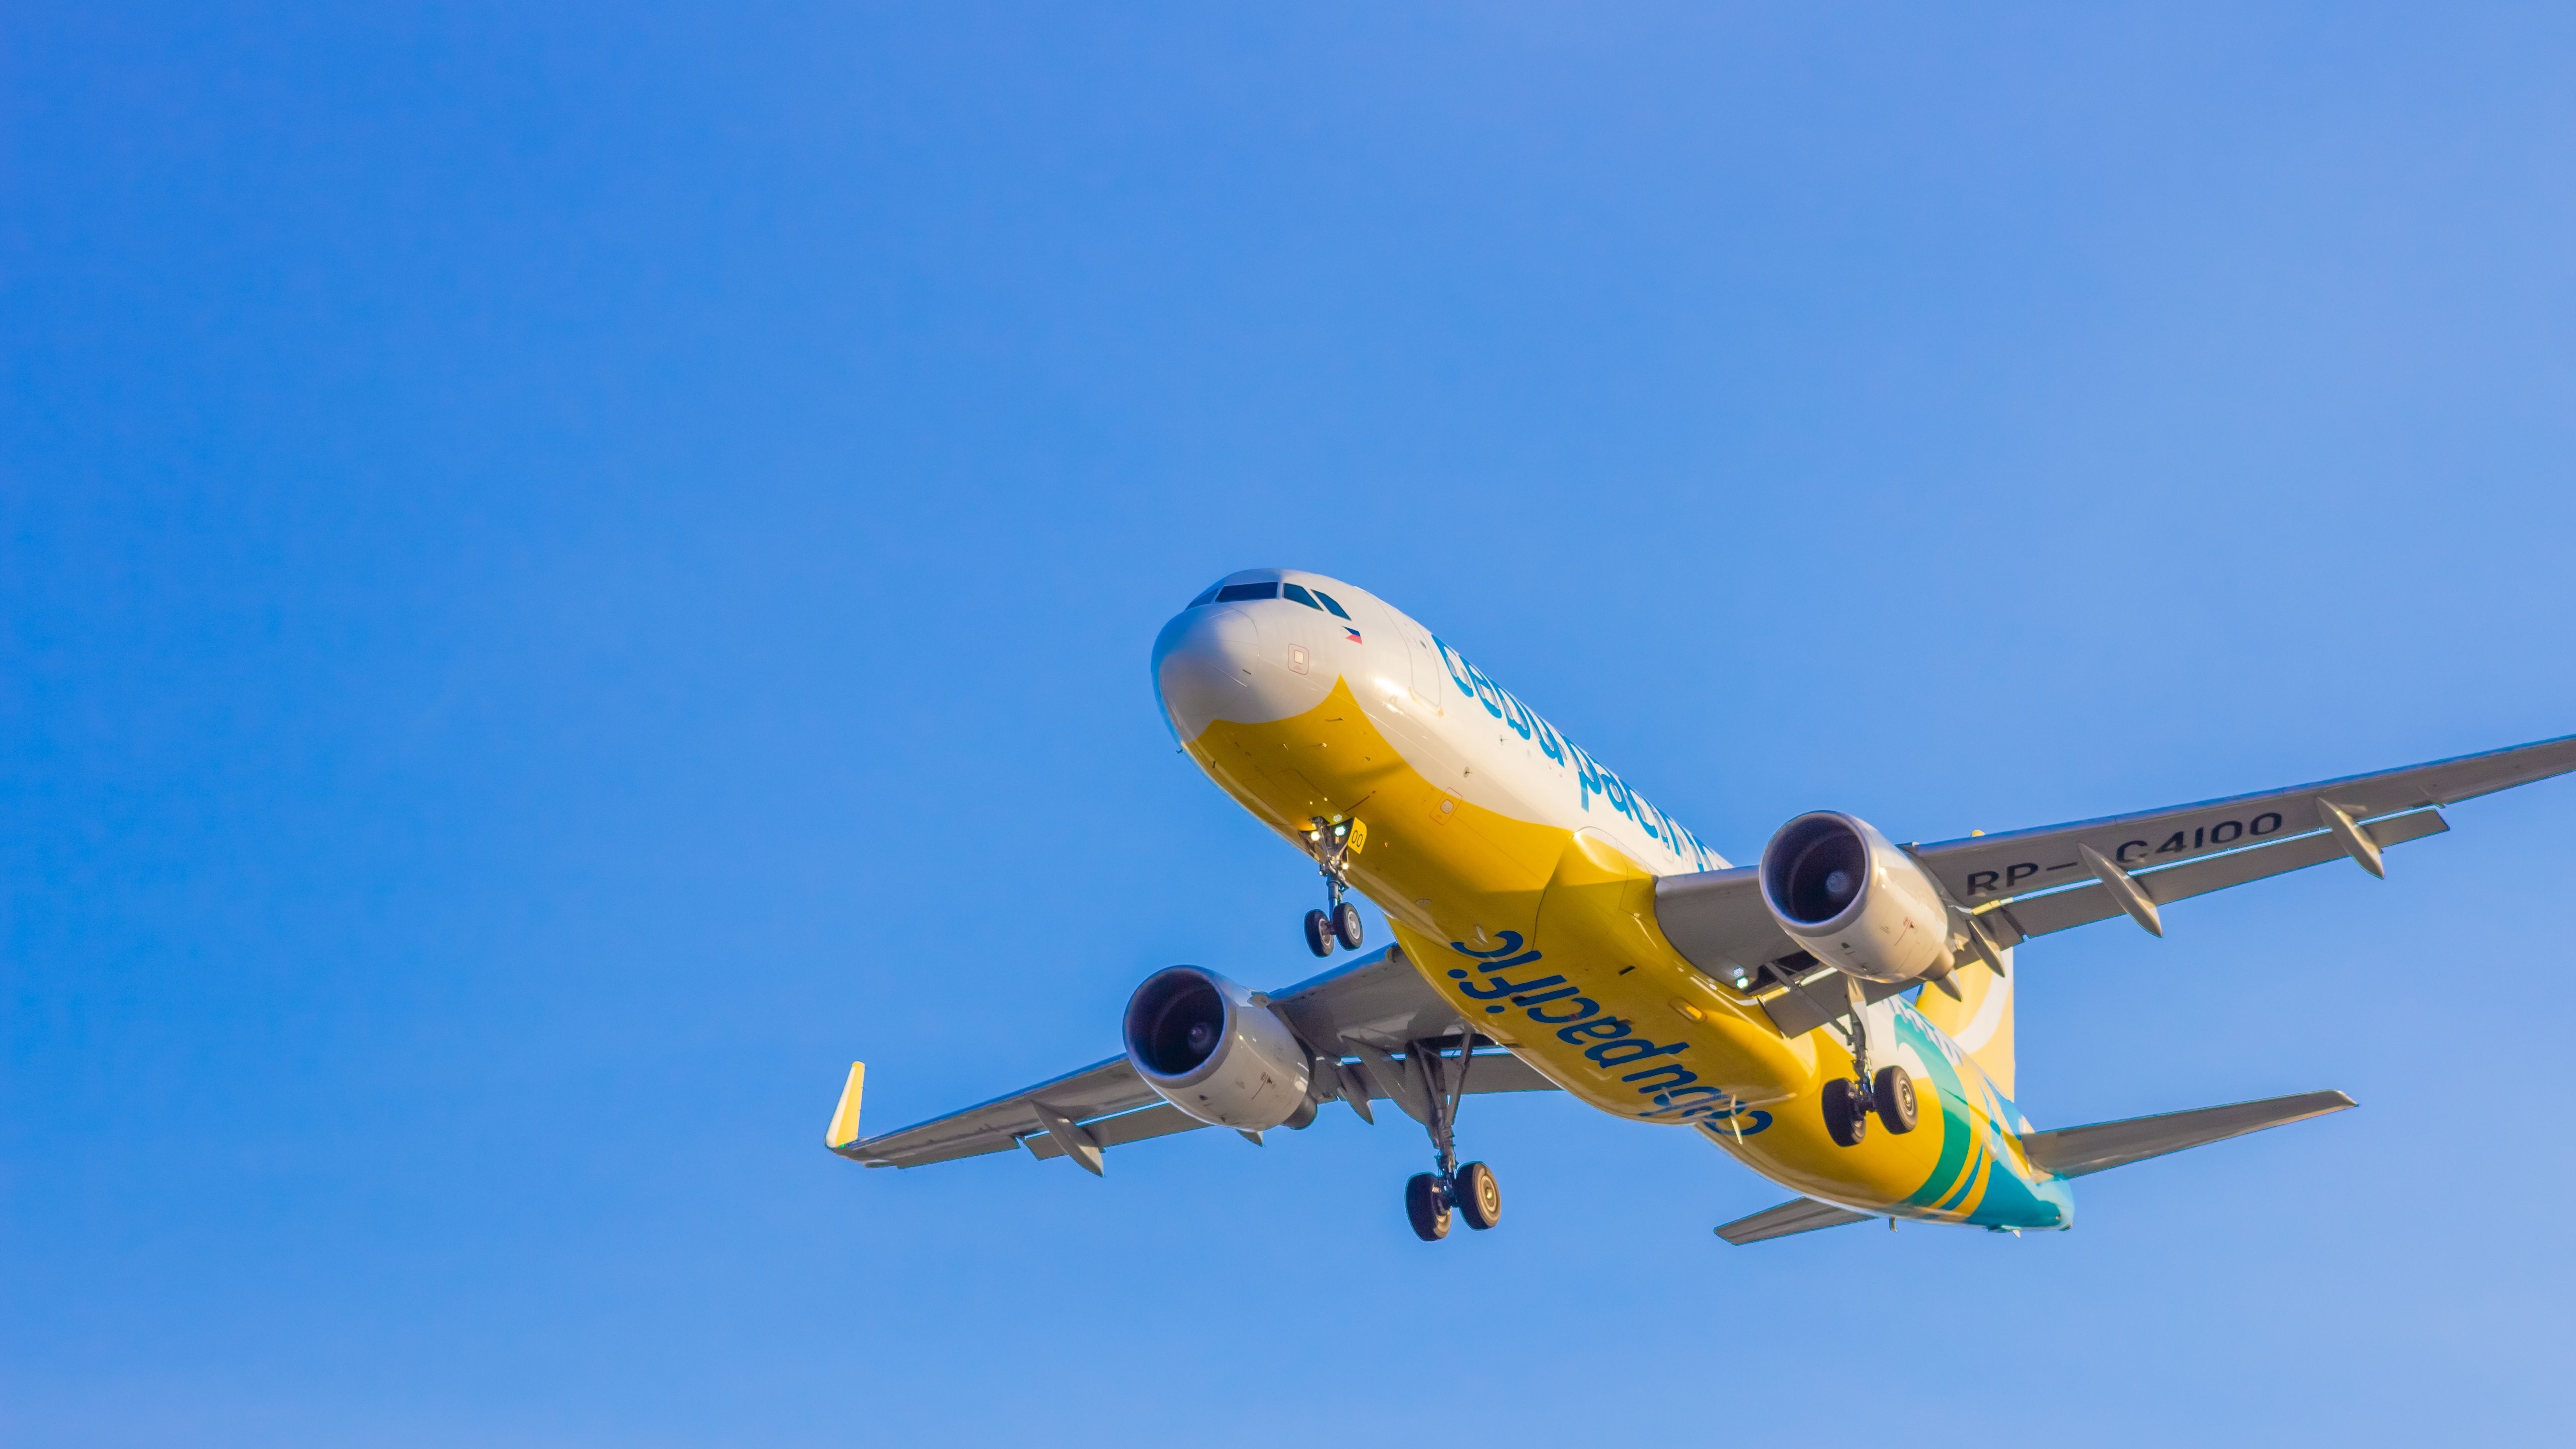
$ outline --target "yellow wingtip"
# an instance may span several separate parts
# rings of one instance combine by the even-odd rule
[[[837,1107],[827,1132],[827,1146],[837,1151],[856,1143],[859,1138],[859,1127],[865,1067],[863,1062],[853,1062]]]

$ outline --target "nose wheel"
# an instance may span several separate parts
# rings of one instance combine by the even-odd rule
[[[1333,934],[1342,947],[1356,951],[1363,941],[1361,916],[1357,906],[1345,900],[1335,905],[1331,913]]]
[[[1365,826],[1349,817],[1318,817],[1311,818],[1305,837],[1327,886],[1327,908],[1306,912],[1303,935],[1311,952],[1318,957],[1329,957],[1337,946],[1357,951],[1363,943],[1363,923],[1357,906],[1344,898],[1349,887],[1344,872],[1348,859],[1359,851],[1365,838]]]
[[[1304,917],[1304,936],[1309,949],[1317,957],[1329,957],[1335,949],[1335,932],[1329,915],[1324,910],[1309,910]]]

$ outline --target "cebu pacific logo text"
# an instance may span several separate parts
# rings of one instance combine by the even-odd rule
[[[1450,949],[1478,963],[1474,968],[1452,967],[1446,973],[1459,993],[1484,1004],[1489,1016],[1515,1011],[1570,1046],[1581,1047],[1585,1058],[1604,1071],[1637,1066],[1618,1079],[1653,1104],[1633,1114],[1643,1119],[1723,1121],[1733,1117],[1729,1132],[1748,1136],[1771,1126],[1771,1115],[1737,1102],[1720,1089],[1703,1083],[1691,1069],[1659,1058],[1677,1057],[1690,1048],[1688,1043],[1659,1044],[1630,1021],[1605,1014],[1602,1006],[1560,975],[1536,972],[1544,954],[1527,949],[1519,932],[1499,931],[1497,947],[1480,951],[1460,942],[1450,942]]]

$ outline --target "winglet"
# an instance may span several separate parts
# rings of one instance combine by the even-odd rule
[[[853,1155],[846,1150],[858,1142],[864,1073],[864,1062],[853,1062],[843,1091],[827,1131],[826,1143],[831,1150],[846,1156]]]

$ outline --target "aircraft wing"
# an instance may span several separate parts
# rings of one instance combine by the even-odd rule
[[[1271,995],[1266,1002],[1284,1017],[1315,1059],[1310,1098],[1318,1103],[1342,1100],[1373,1122],[1372,1102],[1389,1099],[1418,1120],[1427,1120],[1436,1083],[1453,1083],[1466,1094],[1555,1089],[1555,1084],[1484,1036],[1474,1034],[1461,1082],[1459,1046],[1464,1025],[1396,947],[1389,947]],[[855,1064],[826,1138],[832,1151],[871,1167],[913,1167],[1022,1147],[1038,1159],[1069,1156],[1086,1169],[1100,1173],[1106,1148],[1207,1126],[1163,1101],[1122,1055],[1002,1097],[873,1138],[860,1138],[857,1129],[863,1069]]]
[[[2160,905],[2344,857],[2377,875],[2384,849],[2448,830],[2439,807],[2576,769],[2576,735],[2422,765],[2132,814],[1907,847],[1968,917],[1999,947],[2126,913],[2161,935]],[[1731,869],[1665,877],[1657,882],[1657,918],[1668,939],[1696,965],[1724,979],[1759,978],[1763,989],[1795,996],[1827,974],[1780,931],[1760,897],[1754,868]],[[1845,1000],[1837,990],[1812,1010],[1791,1002],[1792,1018],[1838,1014]],[[1873,999],[1905,988],[1872,986]]]

